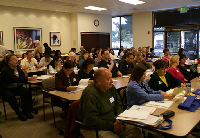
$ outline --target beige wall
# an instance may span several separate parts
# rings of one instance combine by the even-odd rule
[[[153,36],[152,33],[153,33],[152,30],[152,12],[146,12],[144,13],[133,13],[132,15],[133,25],[132,23],[133,31],[133,46],[136,48],[146,46],[144,47],[148,46],[152,47]],[[148,34],[148,31],[150,31],[150,34]]]
[[[110,16],[101,15],[93,14],[82,13],[78,13],[78,45],[79,51],[81,44],[81,32],[103,32],[110,33],[110,46],[112,46],[112,17]],[[97,20],[99,20],[99,25],[98,27],[94,26],[94,22],[95,18]]]
[[[71,13],[71,47],[72,47],[77,49],[77,53],[79,51],[78,48],[78,20],[77,13]]]
[[[1,18],[0,25],[0,31],[3,31],[3,38],[4,46],[6,46],[8,50],[9,49],[14,50],[14,34],[13,27],[33,27],[42,28],[42,43],[43,43],[47,42],[50,46],[50,43],[49,32],[53,32],[53,31],[57,32],[61,32],[61,46],[51,46],[52,50],[60,50],[63,52],[68,52],[71,48],[71,40],[70,19],[70,15],[69,13],[65,13],[37,10],[28,9],[22,8],[18,8],[10,7],[0,6],[0,20]]]

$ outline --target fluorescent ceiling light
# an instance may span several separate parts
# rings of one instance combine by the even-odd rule
[[[141,4],[145,3],[145,2],[138,0],[118,0],[125,3],[133,4],[134,5]]]
[[[94,10],[99,10],[97,11],[106,10],[108,9],[99,7],[91,6],[87,6],[89,7],[85,7],[85,9]]]

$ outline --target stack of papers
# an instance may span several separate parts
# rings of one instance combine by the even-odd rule
[[[175,102],[173,101],[168,100],[164,100],[162,101],[152,101],[148,102],[145,106],[147,106],[159,108],[163,108],[167,109]]]
[[[156,126],[162,123],[163,119],[163,117],[159,117],[151,115],[149,114],[151,114],[157,109],[153,107],[141,106],[137,106],[136,105],[132,106],[129,110],[125,110],[124,112],[119,115],[118,115],[117,119],[122,120],[127,120],[136,122],[141,123],[147,125]]]
[[[88,85],[88,83],[89,79],[82,79],[79,81],[79,85],[77,86],[78,88],[73,92],[79,91],[85,89]]]

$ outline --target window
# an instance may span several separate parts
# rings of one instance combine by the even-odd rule
[[[127,49],[129,49],[133,46],[133,42],[132,25],[132,16],[125,16],[121,17],[113,17],[112,20],[112,49],[114,49],[114,51],[118,51],[118,48],[119,50],[120,46],[122,46]],[[115,53],[116,55],[116,52]]]

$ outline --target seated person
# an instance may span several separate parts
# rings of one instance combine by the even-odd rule
[[[9,54],[5,54],[4,57],[5,58],[2,58],[1,62],[0,60],[0,72],[1,72],[3,68],[7,65],[6,62],[6,56]]]
[[[61,71],[59,70],[63,68],[62,67],[60,62],[60,58],[55,56],[54,58],[53,56],[53,60],[47,65],[48,73],[53,74],[58,73],[56,72]]]
[[[86,138],[92,138],[96,137],[96,131],[91,127],[95,127],[98,129],[98,133],[99,137],[105,138],[109,138],[111,137],[113,138],[124,137],[128,136],[132,138],[141,138],[141,134],[140,130],[136,127],[132,125],[124,124],[123,126],[120,121],[115,119],[116,116],[123,112],[122,106],[121,103],[120,98],[115,88],[112,84],[113,82],[111,78],[112,74],[109,69],[103,68],[99,68],[96,72],[95,70],[94,78],[94,82],[92,83],[84,89],[81,97],[79,101],[78,118],[81,121],[86,125],[81,125],[80,131],[83,135]]]
[[[35,55],[35,57],[34,57],[37,61],[39,64],[42,57],[42,55],[38,52],[36,52]]]
[[[89,77],[90,80],[94,80],[94,76],[93,78],[94,74],[94,72],[93,68],[95,63],[94,59],[90,58],[86,59],[82,64],[81,68],[78,72],[78,78],[79,80],[84,79],[88,79]]]
[[[188,80],[184,78],[184,75],[182,74],[177,66],[179,65],[179,56],[177,55],[172,55],[170,58],[169,64],[170,66],[167,71],[172,75],[183,82],[187,82]]]
[[[36,79],[36,77],[26,77],[25,78],[24,73],[18,65],[18,60],[16,56],[12,53],[6,57],[6,61],[7,65],[4,68],[1,73],[1,81],[0,92],[3,98],[9,103],[11,107],[15,112],[18,116],[18,118],[22,121],[26,121],[28,117],[28,119],[31,119],[35,117],[31,114],[32,108],[33,110],[32,100],[32,96],[31,92],[27,89],[23,87],[23,83],[27,83],[27,81],[35,81]],[[22,111],[20,111],[19,106],[15,97],[15,96],[19,95],[22,99]]]
[[[81,59],[80,59],[78,64],[81,69],[81,63],[82,65],[83,61],[87,59],[89,55],[89,52],[87,51],[83,51],[81,54]]]
[[[114,60],[117,58],[117,54],[116,56],[113,50],[114,49],[109,49],[111,50],[109,51],[111,59]]]
[[[153,48],[150,48],[150,58],[155,58],[154,48],[153,50]]]
[[[192,72],[192,70],[190,70],[189,66],[186,66],[185,64],[186,56],[183,54],[179,54],[180,57],[179,62],[180,62],[178,66],[177,66],[182,74],[183,74],[185,79],[187,79],[189,81],[196,77],[198,77],[198,73],[196,72]]]
[[[148,69],[153,67],[143,59],[142,58],[141,52],[139,52],[141,51],[137,52],[133,61],[133,65],[135,66],[139,63],[141,63]]]
[[[170,49],[166,48],[163,50],[164,55],[161,59],[165,61],[167,64],[168,67],[168,63],[170,59],[169,50]]]
[[[179,57],[181,55],[179,54],[184,54],[184,49],[182,48],[180,48],[178,52]]]
[[[77,87],[73,87],[77,85],[78,85],[79,81],[76,76],[74,72],[74,68],[75,64],[71,60],[67,60],[64,64],[62,68],[59,72],[55,74],[55,86],[56,90],[63,91],[73,91],[77,89]]]
[[[98,67],[98,63],[100,62],[102,57],[101,56],[101,51],[99,50],[98,49],[97,56],[98,54],[97,58],[93,59],[95,60],[95,67]]]
[[[158,60],[153,63],[154,67],[155,65],[155,69],[154,73],[150,75],[151,78],[148,84],[149,84],[149,87],[154,90],[161,90],[165,92],[169,90],[173,86],[178,86],[185,87],[185,84],[180,80],[176,78],[168,72],[166,72],[166,66],[167,66],[165,61],[163,60]]]
[[[115,77],[122,76],[122,74],[118,69],[116,66],[116,64],[111,60],[113,59],[110,59],[109,51],[105,49],[104,48],[101,52],[102,59],[101,60],[98,64],[98,68],[102,67],[106,68],[110,70],[112,74],[112,77]]]
[[[69,60],[67,60],[64,64],[62,68],[59,72],[55,74],[55,86],[56,90],[61,91],[74,91],[78,88],[76,87],[75,86],[79,84],[79,81],[76,76],[74,72],[74,69],[75,65],[73,61]],[[66,118],[69,108],[69,103],[70,105],[71,101],[63,102],[65,101],[60,100],[60,98],[55,96],[53,98],[53,104],[57,106],[61,107],[64,112],[63,114],[62,114],[64,118]]]
[[[73,61],[78,68],[79,68],[78,62],[77,62],[76,58],[76,54],[74,52],[70,52],[69,55],[69,59],[67,59]]]
[[[133,105],[141,105],[148,101],[161,101],[165,99],[169,99],[169,100],[173,99],[175,95],[173,97],[171,94],[167,94],[161,90],[155,91],[149,88],[147,82],[145,81],[146,73],[147,68],[142,64],[140,63],[141,64],[137,64],[134,68],[131,75],[130,80],[127,86],[126,94],[127,104],[129,105],[128,109],[129,108]]]
[[[45,54],[45,57],[41,58],[39,65],[41,65],[43,67],[47,67],[47,66],[53,59],[49,56],[51,55]]]
[[[120,61],[119,65],[118,69],[119,67],[120,72],[124,75],[131,74],[134,66],[132,62],[133,62],[133,54],[131,53],[127,53],[126,55],[126,59],[125,59],[121,61]]]
[[[27,57],[22,60],[21,61],[21,68],[24,70],[29,69],[34,66],[36,66],[38,68],[42,67],[39,65],[38,64],[36,59],[34,58],[33,57],[32,51],[27,51],[26,53]]]

